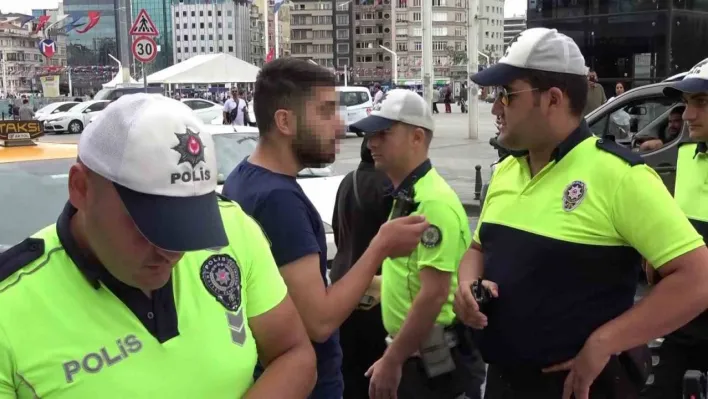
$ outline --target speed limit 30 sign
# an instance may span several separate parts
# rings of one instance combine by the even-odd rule
[[[133,41],[132,48],[132,52],[135,58],[139,61],[143,63],[147,63],[152,61],[156,58],[157,52],[157,47],[156,43],[152,37],[146,36],[139,36]]]

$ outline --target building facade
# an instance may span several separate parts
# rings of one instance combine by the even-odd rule
[[[334,39],[333,6],[332,1],[304,0],[299,0],[293,4],[290,13],[290,49],[292,57],[306,59],[311,59],[323,67],[334,68]],[[343,28],[342,30],[347,32],[346,36],[350,34],[349,29]]]
[[[109,55],[122,60],[121,47],[121,38],[119,34],[119,21],[116,11],[119,7],[119,0],[64,0],[63,6],[65,14],[86,14],[90,11],[100,11],[100,18],[99,23],[86,33],[79,33],[76,29],[69,31],[67,48],[68,54],[68,65],[73,66],[108,66],[116,64]],[[132,21],[124,21],[128,29]],[[132,55],[128,53],[128,58],[132,60]],[[129,9],[127,16],[131,15]]]
[[[215,0],[207,2],[202,0],[198,3],[186,0],[182,2],[176,2],[172,4],[170,13],[173,23],[173,52],[176,64],[196,55],[219,53],[227,53],[247,62],[251,63],[251,13],[248,5],[230,0]]]
[[[166,68],[174,63],[173,53],[172,34],[171,2],[175,1],[179,2],[179,0],[131,0],[132,15],[131,22],[136,19],[141,9],[145,9],[158,30],[159,36],[153,38],[158,46],[158,52],[156,57],[147,68],[150,73]]]
[[[289,56],[291,52],[291,13],[292,3],[286,2],[279,8],[278,15],[278,36],[279,56]],[[273,10],[274,10],[274,0],[257,0],[254,3],[265,16],[265,10],[267,10],[267,15],[268,21],[267,25],[268,37],[268,49],[265,50],[266,55],[269,50],[275,46],[275,22]]]
[[[504,0],[480,0],[479,9],[480,20],[479,47],[479,51],[485,55],[480,57],[479,63],[494,63],[500,59],[504,53]]]
[[[503,33],[504,47],[505,52],[513,39],[519,34],[526,29],[526,16],[512,16],[504,19],[504,29]]]
[[[38,41],[42,39],[32,32],[32,23],[20,28],[20,23],[16,21],[2,22],[16,17],[25,18],[25,14],[0,14],[0,91],[3,95],[27,92],[37,90],[34,79],[35,75],[41,72],[45,57],[39,52]]]
[[[334,29],[334,43],[333,48],[335,69],[339,78],[341,83],[348,82],[355,64],[354,47],[355,46],[354,11],[358,6],[353,5],[353,1],[347,0],[332,0]],[[348,76],[345,80],[345,72]]]
[[[263,14],[257,5],[253,4],[250,9],[250,21],[251,27],[250,31],[251,37],[251,63],[256,66],[262,67],[264,63],[266,54],[264,41],[265,29],[264,15]]]
[[[601,83],[609,89],[618,80],[632,87],[661,80],[674,74],[686,71],[707,56],[704,49],[708,49],[708,2],[696,0],[654,0],[650,2],[639,2],[624,0],[574,0],[563,5],[553,0],[528,0],[527,27],[540,27],[555,28],[573,38],[580,48],[589,66],[597,71]]]

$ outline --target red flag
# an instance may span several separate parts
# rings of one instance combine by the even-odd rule
[[[39,17],[36,27],[35,26],[34,32],[38,32],[43,29],[46,24],[50,20],[51,16],[45,15],[43,15]]]
[[[275,55],[274,50],[274,48],[271,48],[268,52],[265,61],[266,63],[271,61],[273,60]]]
[[[82,30],[76,30],[76,32],[81,34],[85,33],[99,23],[100,17],[101,16],[100,11],[88,11],[88,15],[89,21],[86,25]]]

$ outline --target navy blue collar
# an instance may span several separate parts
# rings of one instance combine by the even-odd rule
[[[708,151],[708,143],[704,142],[698,142],[697,145],[694,155],[694,158],[700,153],[706,154]]]
[[[98,261],[92,260],[79,248],[78,244],[72,234],[70,226],[71,218],[76,214],[77,209],[72,206],[71,203],[67,202],[56,223],[57,234],[60,242],[64,248],[67,254],[76,265],[81,272],[95,289],[99,289],[102,275],[101,271],[106,269]]]
[[[394,189],[391,195],[395,196],[399,193],[403,192],[410,195],[411,190],[416,182],[425,175],[432,169],[432,165],[429,159],[427,159],[414,169],[401,183],[398,187]]]
[[[584,118],[578,127],[563,141],[555,148],[551,155],[551,160],[558,162],[566,155],[571,152],[574,148],[586,139],[592,136],[592,134]]]

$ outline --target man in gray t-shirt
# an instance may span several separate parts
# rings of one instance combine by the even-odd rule
[[[19,109],[19,119],[22,120],[32,120],[34,117],[34,112],[31,105],[29,104],[29,100],[25,98],[25,99],[22,100],[22,104]]]

